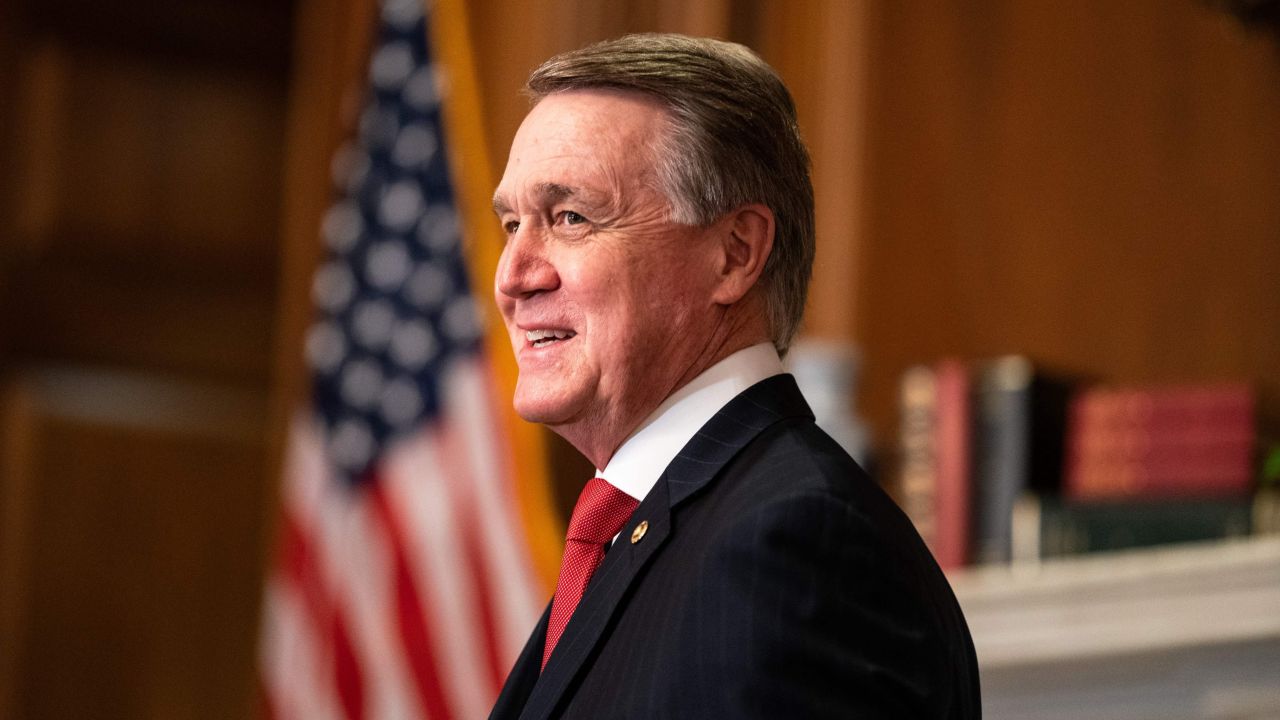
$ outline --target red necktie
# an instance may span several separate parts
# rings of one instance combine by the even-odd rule
[[[546,637],[542,662],[544,668],[553,650],[583,594],[589,581],[604,557],[606,544],[618,533],[639,503],[598,476],[594,477],[586,484],[577,501],[570,521],[562,563],[554,597]]]

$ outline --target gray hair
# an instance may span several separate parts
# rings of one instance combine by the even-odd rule
[[[808,153],[800,137],[793,100],[777,73],[751,50],[739,44],[672,34],[633,34],[555,56],[532,72],[525,89],[534,102],[559,91],[599,88],[639,92],[659,99],[670,112],[671,127],[658,152],[658,176],[672,205],[672,221],[706,227],[744,204],[762,203],[775,214],[775,238],[762,277],[771,336],[780,354],[785,354],[801,323],[815,251],[814,204]]]

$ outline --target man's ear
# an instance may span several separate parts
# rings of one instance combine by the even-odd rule
[[[763,204],[748,204],[740,207],[731,212],[716,225],[720,251],[718,284],[712,298],[717,304],[730,305],[742,299],[758,281],[772,250],[775,231],[775,220],[773,212]]]

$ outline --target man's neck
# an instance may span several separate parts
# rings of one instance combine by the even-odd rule
[[[679,451],[710,418],[736,396],[761,380],[784,371],[772,343],[761,343],[734,353],[712,366],[670,395],[641,422],[597,473],[636,499],[643,499],[666,467]]]
[[[756,333],[749,336],[741,336],[737,342],[712,342],[707,344],[697,358],[673,381],[667,382],[665,392],[652,393],[647,402],[627,408],[602,408],[602,416],[585,418],[562,425],[549,425],[551,429],[572,445],[598,468],[606,467],[615,453],[627,438],[631,437],[667,400],[708,370],[743,349],[769,341]]]

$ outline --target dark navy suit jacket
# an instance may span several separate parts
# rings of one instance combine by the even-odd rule
[[[949,585],[907,518],[836,443],[818,428],[791,375],[779,375],[756,384],[719,411],[678,454],[627,523],[592,580],[544,671],[538,672],[548,616],[544,614],[508,678],[491,716],[492,720],[562,718],[860,718],[980,718],[978,671],[969,632]],[[633,528],[647,521],[647,532],[632,544]]]

